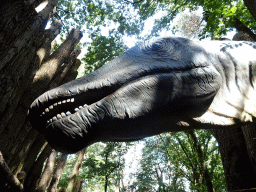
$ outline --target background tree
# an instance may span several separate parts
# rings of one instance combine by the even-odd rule
[[[113,143],[98,143],[91,146],[87,148],[82,166],[80,170],[80,174],[76,176],[84,181],[83,187],[83,191],[93,191],[97,190],[102,191],[113,191],[117,189],[121,190],[123,186],[121,185],[121,181],[124,175],[123,171],[125,162],[124,157],[128,150],[131,144],[121,143],[111,142]],[[67,164],[69,164],[65,169],[64,174],[60,182],[60,187],[66,188],[69,177],[70,167],[72,167],[75,162],[72,157]]]
[[[189,184],[190,191],[226,191],[225,184],[225,180],[223,176],[224,173],[220,156],[217,145],[217,142],[210,131],[198,130],[188,132],[170,133],[162,134],[158,136],[146,139],[142,157],[140,164],[141,168],[135,174],[137,181],[135,184],[137,187],[137,191],[186,191],[185,185]]]

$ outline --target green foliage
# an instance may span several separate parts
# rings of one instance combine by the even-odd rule
[[[171,23],[175,16],[179,13],[183,12],[186,8],[192,11],[196,10],[202,6],[204,14],[204,18],[207,22],[202,32],[199,37],[202,39],[209,37],[215,39],[225,35],[230,28],[234,28],[234,19],[237,18],[246,26],[254,31],[256,28],[256,23],[252,16],[241,0],[234,1],[228,0],[223,1],[219,0],[215,1],[205,0],[159,0],[155,1],[147,0],[137,2],[135,5],[139,10],[139,14],[142,15],[141,18],[147,18],[151,16],[160,11],[163,11],[163,16],[159,19],[155,21],[154,27],[152,31],[152,35],[157,35],[163,29],[170,29]],[[175,27],[172,32],[177,32]]]
[[[121,181],[124,175],[123,171],[125,162],[124,156],[132,145],[132,143],[123,143],[112,142],[108,143],[97,143],[91,146],[86,149],[85,156],[82,165],[80,169],[80,175],[77,177],[84,180],[83,191],[104,191],[104,187],[107,181],[108,191],[114,191],[114,189],[121,188]],[[69,156],[60,181],[58,187],[66,188],[69,180],[69,176],[76,161],[78,154],[74,155],[69,155]]]
[[[179,132],[177,133],[168,133],[158,136],[146,139],[145,145],[140,163],[141,168],[135,174],[137,180],[136,184],[138,187],[137,191],[186,191],[185,185],[188,184],[191,191],[207,191],[206,185],[203,179],[203,171],[197,151],[193,144],[193,140],[188,132]],[[225,186],[224,173],[221,160],[216,141],[213,137],[210,131],[200,130],[196,130],[197,139],[201,147],[203,154],[203,158],[206,163],[211,179],[215,191],[225,191]]]
[[[203,28],[199,30],[197,36],[201,39],[209,37],[213,39],[217,39],[226,34],[230,29],[234,28],[234,22],[237,17],[245,25],[254,31],[256,28],[256,23],[244,4],[241,0],[234,1],[228,0],[223,1],[219,0],[218,1],[186,0],[158,0],[154,1],[150,0],[108,0],[104,1],[98,0],[80,0],[74,1],[64,0],[60,0],[57,6],[57,11],[52,19],[61,19],[64,25],[61,35],[62,42],[72,28],[77,28],[81,29],[85,37],[88,37],[87,42],[83,43],[83,47],[87,48],[87,52],[82,58],[85,74],[91,72],[100,67],[127,49],[124,45],[123,40],[124,35],[134,35],[139,39],[145,39],[158,35],[163,30],[170,30],[174,33],[181,29],[181,26],[175,26],[171,24],[177,14],[184,12],[185,9],[192,11],[202,7],[204,16],[202,17],[206,22]],[[145,20],[153,16],[158,13],[161,13],[161,17],[155,20],[150,36],[141,36],[140,34],[143,30]],[[108,31],[107,33],[103,31]]]
[[[60,187],[67,188],[70,177],[70,175],[72,171],[74,165],[77,159],[78,155],[77,154],[75,155],[69,155],[67,159],[67,161],[64,168],[61,178],[59,182],[58,187]]]
[[[86,157],[82,165],[82,171],[80,176],[85,180],[85,187],[87,191],[91,191],[95,190],[104,191],[104,186],[107,185],[109,192],[115,188],[120,188],[121,182],[123,178],[123,172],[125,161],[124,156],[127,152],[131,144],[129,143],[123,143],[111,142],[109,143],[99,143],[95,144],[87,149],[86,153]]]
[[[85,74],[89,73],[93,71],[102,66],[109,61],[110,61],[115,57],[119,55],[124,52],[127,48],[124,44],[119,33],[118,35],[114,30],[110,31],[110,32],[108,37],[96,34],[92,35],[92,42],[88,48],[84,58],[81,60],[86,63],[85,68]]]

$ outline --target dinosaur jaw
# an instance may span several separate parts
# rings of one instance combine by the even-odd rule
[[[76,90],[70,90],[66,92],[67,88],[76,82],[76,80],[68,84],[49,91],[42,95],[32,103],[29,116],[32,126],[40,132],[44,134],[52,147],[59,151],[71,153],[78,151],[91,144],[98,141],[128,141],[156,134],[153,126],[151,131],[146,131],[149,122],[156,122],[159,116],[175,115],[180,114],[199,116],[207,110],[207,104],[205,109],[200,108],[200,112],[193,110],[200,102],[211,102],[211,98],[213,98],[217,90],[214,84],[215,78],[207,78],[212,81],[204,88],[198,86],[198,83],[186,85],[186,81],[190,82],[190,79],[193,74],[195,79],[200,79],[207,76],[206,71],[212,72],[206,68],[195,68],[182,71],[175,71],[163,73],[152,73],[133,80],[123,85],[114,85],[111,90],[110,86],[101,87],[94,83],[87,83],[87,88],[76,88]],[[133,123],[137,121],[138,126]],[[91,95],[96,96],[91,99]],[[141,132],[136,130],[141,129]],[[95,88],[91,86],[94,84]]]

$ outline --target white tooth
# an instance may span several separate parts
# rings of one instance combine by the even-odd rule
[[[65,100],[68,102],[69,102],[72,100],[70,99]]]
[[[47,108],[46,107],[45,112],[49,112],[49,109]]]
[[[45,112],[42,112],[42,115],[45,115]]]
[[[47,123],[48,124],[51,122],[48,120]]]
[[[58,120],[57,119],[57,117],[55,116],[51,119],[54,121]]]
[[[52,105],[48,107],[50,108],[48,109],[53,109],[53,105]]]
[[[71,113],[72,112],[68,111],[67,110],[66,115],[71,115]]]
[[[58,104],[61,104],[61,101],[59,101]]]
[[[84,103],[83,108],[88,107],[88,106],[89,105],[85,104]]]
[[[62,117],[66,117],[66,115],[63,111],[61,114]]]
[[[83,109],[83,107],[81,106],[79,106],[79,109]]]
[[[57,119],[61,119],[63,117],[59,114],[57,114]]]
[[[62,103],[66,103],[68,101],[64,100],[63,99]]]
[[[71,102],[74,102],[74,98],[71,98]]]
[[[75,108],[74,111],[77,111],[75,112],[79,111],[79,108]]]
[[[57,103],[54,103],[53,106],[57,106]]]
[[[53,120],[51,119],[50,118],[49,123],[52,123]]]

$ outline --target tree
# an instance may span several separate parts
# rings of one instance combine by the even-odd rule
[[[113,191],[115,188],[120,190],[124,187],[120,185],[123,178],[124,172],[123,174],[124,162],[124,155],[127,151],[131,144],[122,143],[118,143],[112,142],[114,143],[97,143],[91,146],[86,149],[85,158],[83,162],[81,167],[79,176],[76,178],[84,180],[83,189],[86,191],[92,191],[96,190],[105,191]],[[70,158],[64,171],[64,174],[61,179],[59,187],[60,186],[66,189],[68,177],[68,172],[70,172],[70,167],[72,167],[75,161],[73,158]]]
[[[214,1],[188,0],[181,0],[175,1],[171,0],[163,1],[159,0],[155,1],[145,0],[133,4],[135,8],[139,10],[139,14],[144,18],[152,17],[156,12],[163,11],[163,16],[159,19],[155,20],[154,27],[151,34],[159,34],[160,30],[158,29],[170,29],[171,25],[171,22],[177,14],[183,12],[187,8],[192,11],[197,10],[200,5],[203,9],[203,16],[206,24],[202,32],[199,36],[201,38],[211,37],[213,39],[219,39],[223,35],[231,28],[235,28],[239,31],[246,31],[253,38],[255,38],[254,32],[256,23],[253,15],[255,15],[255,11],[253,11],[253,7],[255,6],[255,2],[250,1],[246,1],[245,5],[241,0],[235,1],[226,0],[224,1]]]
[[[84,158],[85,149],[82,150],[78,153],[78,157],[74,166],[71,174],[70,177],[66,191],[69,192],[71,192],[72,191],[75,184],[77,175],[79,175],[79,170],[81,166],[82,162]]]
[[[225,184],[224,177],[220,178],[223,173],[223,169],[217,146],[217,142],[213,138],[212,132],[199,130],[198,131],[194,131],[174,133],[168,133],[147,139],[146,140],[142,158],[140,162],[141,167],[135,175],[137,179],[135,186],[137,186],[137,191],[186,191],[185,186],[189,182],[191,191],[225,191]]]
[[[56,151],[52,151],[48,159],[44,169],[44,172],[42,173],[40,181],[36,189],[34,190],[37,192],[44,192],[49,184],[51,178],[51,174],[52,174],[54,168],[55,162],[57,156],[57,152]]]
[[[187,38],[194,39],[198,39],[200,34],[202,34],[202,30],[205,24],[204,17],[200,14],[198,10],[194,11],[183,11],[185,12],[181,13],[180,12],[181,16],[177,22],[177,23],[175,26],[175,30],[180,31],[178,32],[182,34],[181,35]]]
[[[1,107],[0,112],[1,116],[0,121],[0,132],[1,136],[0,143],[0,150],[14,177],[20,172],[24,172],[26,176],[24,186],[27,191],[35,189],[36,179],[40,177],[44,162],[50,154],[52,149],[50,147],[46,147],[39,157],[37,157],[45,143],[44,138],[34,130],[32,130],[30,125],[26,118],[28,109],[32,101],[38,96],[45,91],[61,84],[76,77],[76,71],[80,64],[76,58],[77,54],[73,51],[82,36],[80,30],[72,30],[65,42],[54,51],[54,39],[60,31],[62,24],[58,21],[53,21],[50,29],[44,29],[49,19],[54,13],[54,8],[58,1],[50,0],[45,8],[37,13],[34,8],[42,1],[23,1],[1,2],[1,20],[0,24],[1,28],[0,36],[1,42],[0,54],[1,56],[0,63]],[[3,183],[0,188],[7,185]],[[30,155],[29,152],[35,152]]]

